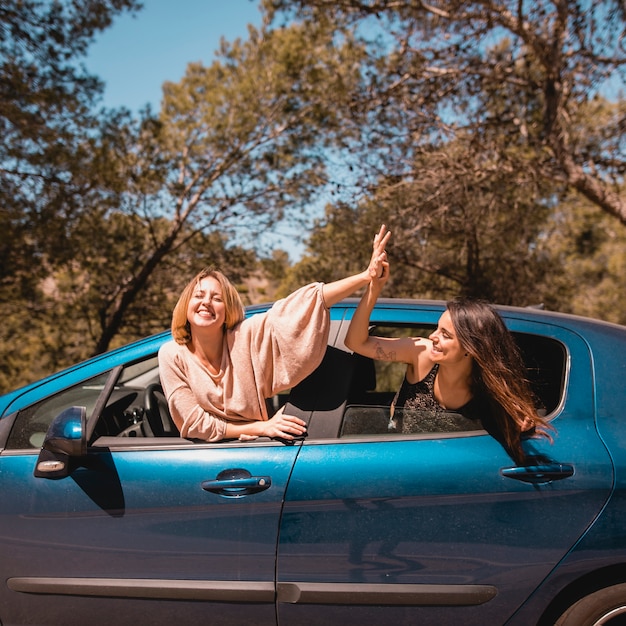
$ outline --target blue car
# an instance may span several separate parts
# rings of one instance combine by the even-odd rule
[[[535,392],[555,431],[554,442],[532,438],[524,443],[535,464],[518,467],[496,440],[483,430],[403,434],[389,431],[389,407],[405,372],[402,364],[372,361],[349,352],[342,342],[358,302],[349,299],[333,308],[329,347],[321,366],[301,384],[268,402],[308,421],[308,435],[294,442],[265,439],[208,443],[182,439],[173,425],[159,383],[157,350],[170,336],[167,332],[112,351],[0,398],[0,625],[227,624],[289,625],[294,624],[569,625],[618,624],[626,618],[626,327],[529,308],[498,308],[522,350]],[[381,299],[370,317],[376,335],[429,335],[445,307],[443,302]],[[268,307],[250,307],[248,316]]]

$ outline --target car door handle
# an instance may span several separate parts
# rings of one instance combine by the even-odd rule
[[[502,468],[501,471],[502,476],[533,484],[545,484],[557,480],[561,480],[570,477],[574,474],[574,468],[572,464],[556,463],[539,464],[541,465]]]
[[[241,469],[229,469],[219,473],[215,480],[208,480],[201,483],[202,489],[215,493],[224,497],[237,498],[266,490],[271,486],[271,478],[268,476],[252,476],[247,470]]]

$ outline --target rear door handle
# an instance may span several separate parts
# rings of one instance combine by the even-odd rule
[[[545,484],[570,477],[574,474],[574,466],[570,464],[558,463],[549,463],[530,466],[510,467],[501,469],[501,475],[505,477],[533,484]]]
[[[267,489],[271,486],[271,478],[268,476],[252,476],[247,470],[238,468],[225,470],[219,473],[215,480],[208,480],[201,483],[202,489],[229,498],[237,498],[263,491]]]

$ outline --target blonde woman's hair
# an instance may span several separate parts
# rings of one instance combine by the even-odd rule
[[[208,267],[200,271],[187,285],[182,292],[173,311],[171,329],[172,335],[175,341],[180,344],[188,344],[191,340],[191,329],[187,317],[189,303],[198,284],[202,280],[209,277],[214,278],[220,284],[225,308],[225,329],[231,329],[243,320],[245,316],[244,308],[239,294],[237,290],[221,271]]]

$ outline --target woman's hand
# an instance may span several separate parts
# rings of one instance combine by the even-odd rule
[[[391,236],[391,232],[387,230],[386,226],[382,224],[379,231],[374,237],[372,254],[368,268],[368,272],[371,280],[379,279],[388,277],[389,271],[389,265],[385,248]]]
[[[388,260],[385,252],[383,255],[379,265],[379,269],[377,275],[373,277],[370,282],[370,288],[374,295],[380,294],[385,284],[388,280],[390,276],[390,268]]]
[[[272,418],[265,422],[260,422],[262,429],[262,436],[292,440],[296,437],[302,436],[306,431],[306,423],[302,420],[296,417],[284,413],[284,407],[282,407]]]
[[[371,285],[373,280],[387,274],[388,276],[388,264],[386,260],[385,246],[391,235],[387,230],[383,224],[374,239],[372,255],[368,268],[354,275],[329,283],[322,284],[322,294],[326,307],[328,308],[351,295],[358,289]]]

